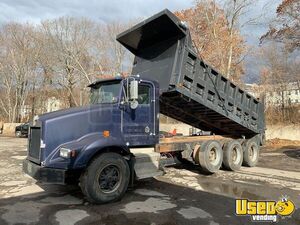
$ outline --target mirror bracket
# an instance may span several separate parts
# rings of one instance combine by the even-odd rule
[[[130,81],[129,97],[130,101],[129,99],[130,107],[131,109],[135,109],[137,108],[139,103],[138,102],[138,80],[133,79],[133,80]]]

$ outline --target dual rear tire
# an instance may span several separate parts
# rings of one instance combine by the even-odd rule
[[[219,141],[213,140],[207,141],[203,143],[199,147],[194,150],[194,158],[195,162],[200,164],[201,168],[206,172],[211,173],[215,173],[221,168],[222,164],[224,168],[231,171],[236,171],[240,169],[242,165],[250,167],[255,167],[258,161],[259,151],[258,143],[250,139],[244,142],[243,147],[238,140],[232,140],[225,143],[222,147]]]
[[[223,147],[224,154],[223,161],[223,167],[228,170],[232,171],[236,171],[240,169],[242,165],[243,161],[243,150],[242,146],[239,141],[235,140],[231,140],[233,141],[226,142]]]
[[[253,167],[257,165],[259,156],[259,148],[258,143],[250,139],[248,140],[247,140],[243,143],[244,149],[243,165],[249,167]]]
[[[210,173],[214,173],[218,171],[222,165],[223,153],[221,144],[217,141],[210,140],[212,141],[207,141],[203,143],[198,151],[198,161],[202,169],[206,172]]]

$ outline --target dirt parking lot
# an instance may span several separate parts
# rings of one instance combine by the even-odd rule
[[[269,146],[261,151],[261,158],[258,167],[252,168],[243,168],[238,172],[221,171],[213,175],[206,175],[202,173],[194,166],[179,165],[167,168],[164,176],[136,183],[135,188],[131,189],[120,202],[103,205],[92,205],[86,202],[78,187],[40,184],[22,173],[22,161],[26,156],[26,139],[6,137],[0,137],[0,224],[56,224],[60,225],[83,224],[163,224],[167,225],[176,224],[206,224],[210,225],[225,224],[253,224],[249,216],[235,216],[235,198],[245,198],[253,200],[278,200],[283,196],[288,196],[295,204],[297,209],[290,218],[279,219],[278,224],[300,224],[299,208],[300,204],[300,146]]]

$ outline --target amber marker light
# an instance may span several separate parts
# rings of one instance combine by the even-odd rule
[[[103,133],[103,137],[107,137],[106,138],[110,136],[110,132],[108,130],[104,130]]]

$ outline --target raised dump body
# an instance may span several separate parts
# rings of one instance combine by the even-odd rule
[[[188,27],[167,9],[157,14],[118,35],[117,40],[135,55],[132,73],[141,77],[158,81],[160,85],[160,112],[168,116],[195,127],[221,135],[229,135],[239,137],[243,136],[249,138],[257,134],[263,134],[265,128],[264,115],[264,107],[259,101],[230,81],[198,57],[197,52],[193,46]]]

